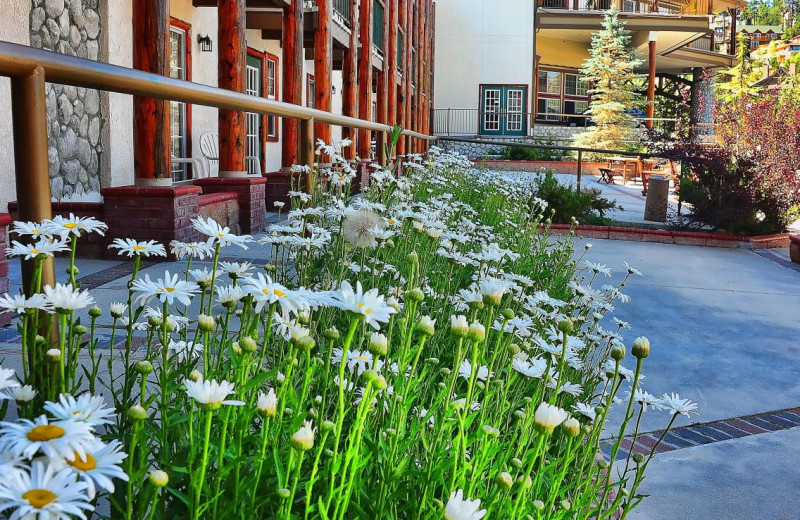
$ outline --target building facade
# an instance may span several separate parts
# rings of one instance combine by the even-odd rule
[[[6,16],[0,39],[212,86],[403,127],[424,132],[430,127],[433,68],[434,0],[5,0]],[[202,178],[271,176],[299,161],[299,131],[297,121],[57,85],[47,84],[47,112],[51,193],[55,201],[100,201],[102,191],[127,186],[172,186],[190,184]],[[327,141],[350,137],[358,142],[351,155],[371,158],[373,135],[365,131],[355,134],[337,127],[317,125],[315,135]],[[0,147],[0,180],[9,188],[0,192],[0,211],[15,199],[13,147]],[[0,81],[0,111],[10,113],[10,84],[4,77]],[[0,118],[0,138],[12,143],[11,118]],[[420,141],[403,139],[399,153],[423,151]]]
[[[526,0],[437,0],[436,60],[437,66],[434,129],[437,134],[519,138],[533,135],[567,141],[586,124],[585,110],[590,106],[589,86],[579,73],[580,66],[589,55],[591,35],[601,29],[604,12],[614,6],[632,34],[632,46],[644,60],[638,71],[656,87],[650,90],[649,106],[653,106],[653,96],[659,94],[662,77],[671,80],[693,82],[698,95],[706,95],[710,90],[701,85],[700,70],[730,67],[733,58],[717,50],[709,15],[740,7],[740,0],[678,2],[651,0],[539,0],[534,21],[534,3]]]

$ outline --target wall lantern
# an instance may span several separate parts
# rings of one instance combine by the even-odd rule
[[[200,50],[203,52],[212,52],[213,48],[213,43],[209,35],[204,35],[198,34],[197,39],[200,46]]]

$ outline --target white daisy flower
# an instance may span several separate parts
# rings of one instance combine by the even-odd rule
[[[17,241],[12,241],[12,246],[6,249],[6,254],[10,257],[24,257],[25,260],[33,259],[39,256],[53,256],[55,252],[64,251],[70,251],[69,243],[60,240],[52,241],[45,237],[34,244],[23,244]]]
[[[229,228],[222,226],[211,218],[198,217],[192,220],[195,229],[201,233],[210,237],[214,244],[218,244],[223,247],[233,244],[245,249],[249,249],[246,244],[252,240],[251,235],[246,235],[238,236],[231,233]]]
[[[57,233],[63,237],[67,237],[71,234],[79,236],[83,233],[97,233],[104,236],[108,226],[104,223],[92,217],[77,217],[71,212],[68,218],[60,215],[55,216],[51,221]]]
[[[680,414],[684,415],[688,418],[693,413],[699,415],[698,411],[698,405],[687,399],[683,399],[676,393],[664,393],[661,398],[662,409],[668,410],[675,415]]]
[[[184,383],[187,395],[192,398],[202,407],[208,410],[214,410],[223,405],[243,406],[245,402],[234,400],[227,400],[227,397],[234,392],[234,384],[226,381],[217,382],[216,380],[207,381],[205,380],[192,381],[187,379]]]
[[[1,392],[8,389],[18,388],[20,385],[16,378],[16,374],[14,369],[5,369],[0,366],[0,400],[7,399],[11,397]]]
[[[197,284],[183,280],[177,274],[171,275],[169,271],[165,271],[164,276],[154,281],[150,279],[149,274],[145,274],[145,280],[139,279],[133,281],[132,288],[133,292],[138,294],[136,301],[146,303],[155,298],[172,305],[176,299],[181,303],[187,306],[191,304],[191,298],[198,292],[199,288]]]
[[[220,268],[229,275],[229,277],[233,279],[242,278],[248,275],[250,271],[254,268],[254,265],[249,262],[231,262],[221,261],[219,264]]]
[[[307,302],[300,296],[279,283],[273,281],[270,276],[260,273],[255,277],[250,277],[243,280],[242,285],[245,292],[253,295],[256,303],[256,312],[261,312],[265,305],[270,305],[277,302],[280,306],[284,315],[300,312],[298,311],[308,308]]]
[[[487,509],[480,509],[481,499],[471,500],[464,497],[462,488],[452,492],[445,507],[444,516],[445,520],[481,520],[487,513]]]
[[[212,283],[213,276],[213,272],[206,268],[200,269],[194,269],[189,272],[190,276],[194,279],[196,283],[207,286]]]
[[[140,242],[129,238],[123,239],[117,238],[109,245],[109,249],[118,249],[120,255],[125,254],[129,257],[133,257],[138,255],[143,257],[158,256],[167,257],[165,247],[153,240]]]
[[[88,503],[86,494],[87,484],[80,481],[76,482],[74,474],[70,469],[55,470],[54,465],[36,461],[31,464],[30,473],[26,470],[14,470],[0,481],[0,511],[12,509],[11,518],[15,520],[70,520],[76,517],[86,520],[84,511],[91,511],[94,507]]]
[[[650,393],[639,388],[636,388],[633,395],[635,401],[642,405],[642,411],[645,412],[649,406],[655,408],[653,409],[660,410],[662,407],[662,400],[651,394]],[[630,397],[630,392],[628,392],[628,396]]]
[[[214,249],[206,242],[190,242],[188,243],[175,240],[170,242],[170,251],[179,261],[188,256],[188,257],[192,258],[196,257],[201,260],[207,257],[211,258],[214,254]]]
[[[392,315],[398,311],[388,305],[383,297],[379,295],[378,289],[374,289],[364,292],[361,283],[358,281],[355,292],[349,282],[344,281],[341,285],[340,289],[332,294],[336,306],[341,309],[364,317],[365,323],[371,326],[378,331],[380,327],[379,323],[387,323]]]
[[[10,232],[19,235],[31,236],[35,238],[50,238],[58,234],[56,226],[49,219],[42,222],[29,222],[15,221]]]
[[[228,286],[218,287],[216,291],[216,297],[218,302],[225,307],[236,304],[244,297],[245,293],[241,286]]]
[[[83,456],[94,440],[91,425],[85,422],[79,422],[72,420],[63,420],[51,422],[46,416],[42,415],[32,421],[27,419],[19,419],[17,423],[7,422],[0,423],[0,451],[8,450],[15,456],[30,459],[39,453],[52,458],[63,458],[74,457],[75,452]]]
[[[459,376],[467,380],[471,379],[472,371],[472,366],[470,360],[463,360],[459,368]],[[484,365],[480,365],[477,370],[476,377],[477,380],[485,381],[489,375],[488,367]]]
[[[547,363],[544,359],[538,358],[534,358],[524,359],[520,354],[514,357],[512,364],[512,368],[519,373],[530,378],[540,379],[544,374],[547,369]]]
[[[43,294],[39,293],[34,294],[30,298],[26,298],[24,294],[17,294],[12,296],[7,293],[0,298],[0,309],[4,309],[5,312],[12,311],[20,315],[29,310],[39,310],[52,313],[54,310],[51,304]]]
[[[68,394],[60,394],[58,403],[49,401],[45,403],[44,409],[51,414],[54,418],[64,420],[73,420],[77,422],[84,422],[94,427],[99,425],[112,424],[115,413],[114,409],[106,407],[103,396],[94,396],[88,393],[85,393],[76,398]]]
[[[88,450],[84,456],[75,456],[63,461],[87,486],[87,495],[90,500],[96,496],[98,488],[110,493],[114,493],[115,487],[113,479],[128,481],[128,475],[119,467],[127,456],[122,450],[122,445],[117,439],[107,444],[97,440]]]
[[[180,363],[196,360],[203,355],[204,345],[198,342],[186,341],[170,341],[168,346],[169,356],[173,357]]]
[[[359,376],[367,370],[372,369],[373,365],[373,356],[369,351],[353,350],[348,350],[346,364],[348,369],[351,373],[355,372]],[[342,362],[343,350],[339,348],[334,348],[332,352],[331,363],[337,365]],[[383,365],[383,361],[379,360],[375,368],[380,371]]]
[[[270,388],[267,394],[260,392],[257,401],[257,407],[260,413],[271,417],[275,415],[277,407],[277,396],[273,388]]]
[[[589,404],[582,403],[578,403],[573,406],[573,411],[581,414],[588,418],[593,422],[596,417],[596,411],[595,407]]]
[[[95,301],[88,290],[84,291],[76,290],[70,285],[65,285],[58,282],[55,287],[49,286],[44,286],[44,293],[47,300],[56,311],[62,313],[78,310],[94,305]]]
[[[534,415],[534,427],[542,433],[551,434],[555,428],[567,419],[569,415],[566,411],[556,406],[550,405],[549,403],[543,402],[538,407]]]

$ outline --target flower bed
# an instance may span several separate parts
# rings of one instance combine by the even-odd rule
[[[638,435],[639,416],[649,407],[666,410],[667,431],[679,414],[691,414],[697,406],[673,394],[656,398],[639,387],[650,344],[641,337],[630,346],[634,369],[625,368],[626,350],[621,333],[628,323],[602,320],[627,298],[623,291],[629,277],[641,274],[629,266],[617,285],[602,284],[611,269],[584,261],[569,238],[554,240],[536,229],[547,208],[526,196],[526,186],[476,174],[467,160],[434,151],[423,167],[410,161],[404,178],[378,168],[361,197],[347,202],[348,185],[320,184],[313,195],[295,194],[286,224],[275,225],[262,237],[238,236],[208,218],[193,221],[208,242],[170,244],[174,255],[187,259],[181,272],[139,276],[142,259],[167,254],[161,243],[117,240],[111,245],[135,263],[126,300],[100,310],[74,280],[52,287],[33,287],[36,297],[0,297],[0,307],[18,313],[24,363],[20,374],[4,368],[0,380],[21,420],[7,419],[0,427],[0,462],[8,478],[0,481],[0,515],[83,518],[104,502],[115,519],[284,518],[363,519],[606,518],[623,516],[643,498],[636,492],[658,443],[648,455],[630,454],[611,471],[603,449],[616,461],[621,437]],[[39,225],[46,237],[34,246],[15,244],[10,253],[35,259],[36,269],[54,250],[75,248],[77,236],[103,230],[101,222],[77,217]],[[222,250],[252,247],[254,240],[268,246],[263,272],[250,263],[219,262]],[[118,364],[97,347],[96,323],[105,312],[112,317]],[[600,441],[607,415],[616,401],[627,411],[612,440]],[[46,339],[36,335],[50,323],[57,323],[59,334]],[[336,148],[322,148],[334,164],[342,161]],[[31,235],[31,225],[16,223],[12,232]],[[330,178],[330,172],[316,167],[315,173]]]

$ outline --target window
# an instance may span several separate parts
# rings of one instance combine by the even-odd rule
[[[191,80],[188,68],[187,51],[187,42],[189,38],[189,25],[174,20],[170,30],[169,67],[169,74],[172,79]],[[184,159],[189,157],[190,136],[189,138],[190,125],[188,119],[187,103],[170,101],[170,152],[172,157]],[[188,165],[173,161],[171,168],[173,181],[183,181],[190,178]]]
[[[266,93],[268,99],[278,100],[278,69],[279,61],[277,57],[267,53],[266,70]],[[267,116],[267,139],[271,141],[278,141],[278,120],[277,116]]]
[[[309,73],[307,76],[307,106],[310,108],[315,108],[315,77]]]
[[[398,72],[402,74],[403,70],[404,42],[404,32],[400,29],[398,29],[397,34],[397,54],[396,58],[397,68]]]
[[[585,78],[583,78],[576,74],[564,74],[564,81],[565,85],[564,90],[565,95],[574,96],[586,96],[588,92],[588,83]]]
[[[539,71],[539,93],[556,94],[561,94],[561,72]]]
[[[560,99],[538,99],[538,111],[537,118],[549,121],[555,121],[560,120],[558,114],[560,113],[561,103]]]
[[[379,0],[373,0],[373,44],[379,51],[383,52],[384,48],[383,36],[384,28],[384,4]]]

